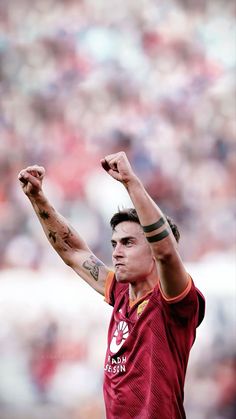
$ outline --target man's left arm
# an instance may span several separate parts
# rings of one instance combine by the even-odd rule
[[[105,170],[115,179],[121,182],[126,188],[137,212],[140,222],[143,227],[144,233],[152,249],[155,258],[157,262],[162,291],[166,298],[171,299],[179,296],[187,290],[190,284],[190,278],[183,264],[177,249],[177,244],[168,222],[161,210],[148,194],[139,178],[135,175],[124,151],[104,157],[101,163]]]

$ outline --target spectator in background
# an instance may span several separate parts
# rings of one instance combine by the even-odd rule
[[[40,402],[47,402],[47,390],[54,375],[56,371],[58,363],[59,363],[58,350],[57,334],[58,326],[54,320],[48,324],[46,329],[43,334],[32,342],[30,348],[30,357],[29,364],[30,374],[35,390]]]
[[[223,4],[220,0],[203,0],[199,2],[183,0],[166,2],[164,8],[152,0],[148,0],[135,4],[130,0],[122,3],[116,15],[109,6],[109,2],[52,0],[43,6],[36,0],[30,9],[26,0],[14,0],[0,4],[0,19],[2,31],[0,51],[0,173],[2,181],[0,187],[0,211],[2,223],[0,234],[0,267],[9,267],[9,248],[16,238],[26,235],[31,225],[15,188],[15,173],[34,160],[47,167],[48,181],[52,190],[57,189],[62,200],[60,210],[76,214],[81,201],[86,209],[87,177],[95,167],[104,132],[116,129],[127,135],[127,126],[132,137],[130,153],[136,156],[132,162],[152,197],[157,199],[164,211],[171,215],[181,226],[182,236],[181,251],[186,261],[197,261],[214,252],[234,250],[235,236],[231,228],[234,217],[235,183],[235,81],[234,72],[235,62],[233,29],[234,25],[234,2],[230,0]],[[35,236],[35,248],[42,255],[36,262],[33,257],[28,267],[40,269],[46,263],[41,242]],[[198,232],[206,229],[209,238],[207,244]],[[10,266],[19,267],[19,258],[10,258]],[[76,163],[74,155],[82,155],[80,168]],[[164,157],[167,153],[173,164],[167,165]],[[99,214],[93,209],[99,230]],[[67,164],[66,177],[60,169]],[[145,171],[148,162],[154,170]],[[226,233],[219,237],[218,228]],[[110,146],[116,141],[110,137]],[[191,186],[185,181],[192,178]],[[101,246],[99,252],[106,257]],[[16,217],[15,206],[19,208]]]

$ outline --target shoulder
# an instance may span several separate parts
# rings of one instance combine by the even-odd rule
[[[109,271],[105,283],[105,298],[104,300],[110,305],[114,306],[116,299],[120,296],[127,292],[128,294],[128,283],[124,284],[118,283],[116,279],[115,274],[113,271]]]
[[[189,275],[189,282],[185,290],[178,296],[174,298],[166,298],[161,289],[160,284],[157,285],[154,291],[155,299],[158,300],[166,314],[171,317],[173,321],[180,319],[195,319],[195,326],[198,327],[201,323],[205,315],[205,299],[203,295],[195,285],[193,280]]]

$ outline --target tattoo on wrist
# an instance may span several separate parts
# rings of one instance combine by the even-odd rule
[[[146,239],[148,240],[148,242],[152,243],[157,242],[165,238],[169,235],[169,233],[167,229],[164,230],[160,233],[156,235],[147,237],[146,235]]]
[[[50,216],[48,212],[44,210],[40,210],[39,213],[40,218],[45,219],[43,220],[50,218]]]
[[[104,265],[103,264],[103,263],[96,258],[97,257],[91,256],[90,255],[89,259],[88,259],[84,262],[82,266],[89,271],[91,275],[95,280],[96,281],[98,280],[99,272],[99,267]]]
[[[52,240],[55,244],[56,242],[56,233],[57,235],[56,231],[49,230],[49,236],[48,236],[50,240]]]
[[[144,226],[142,226],[142,227],[145,233],[148,233],[160,228],[162,226],[165,224],[165,220],[162,216],[158,221],[150,225]]]

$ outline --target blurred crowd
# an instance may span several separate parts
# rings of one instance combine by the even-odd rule
[[[106,325],[109,314],[105,307],[103,299],[79,281],[74,281],[74,277],[59,273],[55,279],[55,272],[31,272],[27,270],[12,271],[8,274],[0,273],[1,302],[0,307],[0,419],[101,419],[105,419],[102,391],[103,369],[103,360],[106,343]],[[57,300],[52,300],[54,294]]]
[[[100,159],[105,155],[124,149],[147,189],[166,214],[170,215],[178,223],[181,233],[180,252],[186,262],[198,262],[214,254],[232,254],[235,250],[235,218],[236,132],[235,71],[236,55],[235,2],[230,0],[98,0],[1,0],[0,5],[0,253],[0,268],[28,268],[36,271],[51,266],[61,268],[61,263],[51,250],[19,185],[17,174],[24,167],[36,163],[46,168],[45,189],[54,205],[82,234],[98,257],[110,264],[111,253],[109,247],[110,234],[109,217],[118,194],[100,167]],[[34,358],[42,358],[36,351],[54,351],[58,328],[56,322],[47,322],[40,345],[32,341],[31,372],[40,396],[45,398],[45,386],[56,367],[54,354],[47,365],[35,365]],[[235,368],[235,360],[223,358],[219,368],[232,387],[229,364]],[[189,419],[231,419],[230,413],[220,413],[220,408],[214,414],[195,416]],[[77,416],[97,419],[94,413]],[[76,356],[84,356],[80,349]],[[214,369],[212,375],[220,373]]]
[[[178,222],[182,235],[181,252],[185,260],[199,260],[208,253],[224,250],[230,252],[234,248],[235,236],[234,221],[236,152],[235,147],[235,5],[233,1],[191,1],[117,0],[113,2],[89,0],[5,0],[0,3],[0,208],[1,223],[0,246],[0,266],[24,265],[36,268],[47,261],[48,245],[36,230],[34,217],[23,199],[17,179],[17,172],[25,166],[37,163],[46,167],[48,190],[55,206],[77,226],[88,222],[94,232],[85,232],[86,238],[99,255],[108,262],[110,255],[102,239],[109,237],[109,221],[105,208],[109,200],[109,193],[103,195],[99,159],[105,155],[121,149],[125,150],[148,190],[164,211]]]

